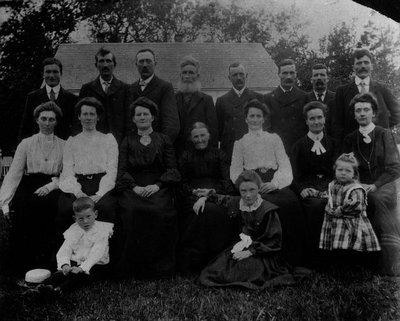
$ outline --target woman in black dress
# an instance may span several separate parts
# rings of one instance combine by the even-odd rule
[[[307,220],[312,259],[316,259],[321,229],[324,216],[325,206],[327,202],[327,191],[329,182],[333,180],[333,169],[334,147],[331,138],[326,134],[325,127],[325,123],[327,106],[316,100],[305,105],[303,109],[303,114],[309,130],[308,134],[301,138],[293,145],[290,158],[292,166],[294,179],[292,184],[292,188],[299,196],[303,206]]]
[[[204,197],[212,190],[219,194],[233,194],[233,186],[230,181],[229,174],[229,162],[224,152],[217,148],[209,146],[210,134],[208,127],[203,122],[195,122],[190,129],[190,139],[192,143],[192,147],[185,151],[180,158],[179,162],[182,179],[182,184],[179,190],[180,230],[181,237],[178,255],[179,270],[183,274],[191,274],[200,271],[208,261],[230,244],[234,235],[234,226],[223,208],[213,203],[207,203],[200,213],[196,214],[193,206],[200,197]]]
[[[368,202],[367,213],[379,241],[381,248],[378,263],[378,271],[383,274],[396,275],[400,275],[400,212],[398,206],[398,192],[396,186],[396,182],[400,176],[400,162],[399,153],[393,136],[390,131],[379,126],[374,125],[373,120],[378,111],[377,100],[371,93],[364,93],[354,97],[350,105],[354,112],[355,118],[360,127],[345,137],[343,148],[345,152],[353,152],[360,164],[359,168],[360,180],[368,194]]]
[[[180,175],[176,168],[175,152],[168,136],[153,131],[152,123],[157,113],[158,109],[154,102],[144,97],[140,97],[130,106],[130,114],[138,131],[124,138],[120,148],[116,191],[120,208],[118,215],[120,222],[116,222],[116,232],[120,232],[119,257],[115,265],[115,273],[120,277],[133,275],[137,278],[155,279],[172,277],[175,272],[175,250],[178,238],[178,228],[177,215],[173,201],[172,184],[180,181]]]

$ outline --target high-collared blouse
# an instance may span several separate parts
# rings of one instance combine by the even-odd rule
[[[81,190],[81,185],[77,182],[76,174],[89,175],[94,174],[105,173],[105,175],[101,178],[97,195],[102,196],[109,191],[114,188],[117,173],[118,157],[118,145],[116,140],[112,134],[104,134],[97,131],[92,135],[88,135],[83,132],[73,137],[69,137],[65,145],[63,157],[63,170],[60,177],[60,188],[63,192],[77,195]]]
[[[58,188],[59,179],[58,178],[62,168],[62,158],[65,141],[52,134],[50,135],[45,135],[41,133],[38,133],[21,141],[17,148],[10,168],[3,182],[0,192],[0,205],[4,211],[8,212],[8,205],[14,196],[23,176],[25,171],[28,174],[40,173],[53,176],[51,182],[45,185],[49,191],[51,191]]]
[[[276,171],[271,182],[276,185],[279,190],[291,184],[293,178],[291,165],[288,157],[285,151],[282,141],[278,135],[274,133],[270,133],[263,131],[259,131],[255,132],[250,132],[246,134],[239,140],[234,143],[234,145],[230,170],[230,178],[234,183],[243,170],[250,170],[263,169],[267,170],[272,169]]]

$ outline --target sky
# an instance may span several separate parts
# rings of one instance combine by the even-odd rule
[[[356,3],[350,0],[244,0],[238,2],[245,7],[262,8],[268,11],[277,12],[294,5],[300,10],[301,14],[300,21],[308,21],[309,25],[303,30],[310,36],[311,46],[317,49],[319,39],[330,32],[334,27],[344,21],[350,23],[354,19],[356,29],[360,35],[363,30],[363,26],[371,19],[376,26],[384,28],[390,26],[395,33],[397,38],[400,38],[400,24],[385,16],[367,7]],[[90,42],[87,37],[85,28],[81,26],[81,29],[74,33],[73,38],[79,42]],[[0,24],[7,15],[4,10],[0,10]],[[228,3],[233,0],[218,0],[223,3]],[[206,3],[216,0],[200,0]]]
[[[302,15],[299,19],[306,20],[310,23],[304,30],[309,35],[315,48],[318,44],[318,40],[325,35],[329,34],[333,27],[343,22],[351,23],[353,18],[358,35],[362,33],[364,25],[370,20],[378,27],[386,28],[388,25],[396,33],[396,37],[400,38],[400,24],[372,9],[349,0],[246,0],[244,6],[248,7],[261,8],[273,11],[279,11],[294,5],[299,9]],[[222,0],[225,2],[229,2],[229,0]]]

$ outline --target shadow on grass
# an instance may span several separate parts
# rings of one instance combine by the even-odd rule
[[[255,292],[233,289],[207,289],[196,285],[193,280],[179,277],[170,280],[149,282],[130,280],[119,282],[105,281],[90,285],[75,292],[61,297],[47,297],[27,298],[21,295],[21,290],[15,287],[9,280],[3,279],[0,295],[0,320],[11,320],[138,320],[325,320],[400,320],[399,306],[400,290],[398,279],[373,275],[370,271],[357,267],[342,267],[316,272],[311,279],[302,281],[295,286],[270,289],[260,292]]]

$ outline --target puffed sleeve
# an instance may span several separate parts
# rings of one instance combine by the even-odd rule
[[[274,145],[274,151],[275,155],[278,165],[278,170],[274,173],[274,177],[271,181],[271,183],[275,184],[278,189],[281,189],[290,185],[293,179],[293,177],[291,165],[283,144],[279,136],[275,134]]]
[[[342,206],[340,206],[338,212],[339,210],[342,215],[349,216],[360,216],[365,209],[365,196],[366,198],[365,192],[362,188],[358,188],[351,191],[348,197],[344,202]]]
[[[180,173],[178,172],[177,167],[175,153],[175,151],[171,142],[171,140],[168,136],[164,136],[164,142],[163,159],[165,170],[165,171],[161,176],[159,180],[156,184],[160,186],[161,187],[164,183],[168,183],[179,182],[181,179]]]
[[[243,168],[244,162],[243,155],[242,140],[237,140],[239,141],[235,141],[233,149],[231,165],[230,166],[230,178],[233,183],[235,183],[239,175],[243,172]]]
[[[118,191],[128,190],[132,190],[136,185],[135,180],[129,172],[130,163],[129,162],[129,135],[123,139],[119,149],[118,169],[118,173],[117,180],[115,188]]]
[[[84,262],[79,265],[85,273],[89,274],[91,268],[96,264],[103,258],[108,255],[109,243],[109,239],[112,235],[113,229],[113,224],[105,222],[97,222],[98,226],[98,230],[95,237],[96,239],[94,244],[90,250],[89,254]]]
[[[265,224],[265,231],[260,237],[253,241],[248,250],[255,255],[263,255],[267,253],[279,251],[281,249],[282,235],[282,231],[280,221],[276,210],[272,210],[264,215],[263,221],[264,222],[260,224]]]
[[[71,257],[73,252],[72,247],[73,242],[77,240],[81,235],[79,228],[75,222],[74,224],[69,227],[64,233],[64,241],[62,245],[56,255],[57,263],[57,270],[61,270],[63,265],[68,264],[66,265],[71,265]]]
[[[64,147],[63,158],[63,168],[62,172],[60,176],[59,184],[59,188],[65,193],[71,193],[76,196],[81,190],[81,186],[78,182],[75,176],[74,166],[73,143],[74,137],[69,137]]]
[[[13,159],[12,163],[8,172],[4,179],[0,192],[0,205],[4,213],[9,213],[9,204],[14,196],[17,188],[18,188],[26,167],[28,142],[28,139],[24,139],[18,146]]]
[[[234,192],[234,189],[232,183],[230,179],[230,166],[228,158],[225,152],[221,150],[217,150],[218,155],[219,163],[221,178],[221,188],[216,190],[218,192],[216,193],[226,194],[230,194]]]
[[[106,134],[106,140],[105,145],[107,156],[106,165],[105,169],[106,173],[101,179],[99,185],[99,189],[96,194],[101,197],[109,191],[114,188],[117,174],[118,158],[118,144],[116,140],[112,134]]]

